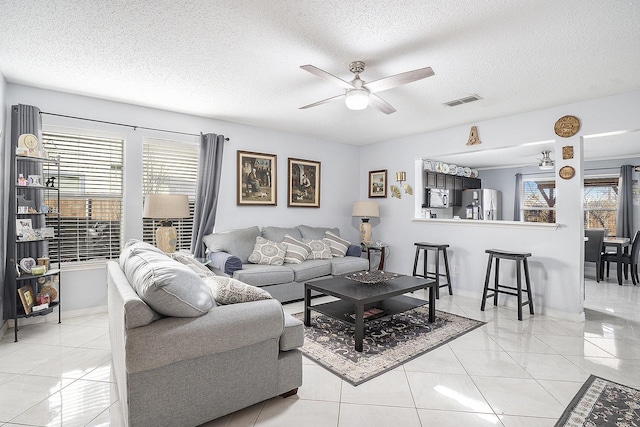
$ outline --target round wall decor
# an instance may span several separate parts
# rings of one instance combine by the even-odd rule
[[[557,120],[554,127],[554,130],[557,135],[564,138],[570,137],[574,135],[578,132],[580,125],[579,119],[574,116],[566,115]]]
[[[569,179],[573,178],[575,174],[575,170],[573,167],[569,166],[563,166],[559,171],[559,176],[564,179]]]

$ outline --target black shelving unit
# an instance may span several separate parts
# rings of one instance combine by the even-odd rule
[[[61,323],[60,298],[61,292],[59,235],[61,229],[59,188],[55,185],[60,182],[60,165],[58,159],[45,157],[18,155],[15,147],[12,156],[11,170],[9,175],[11,196],[10,201],[7,240],[7,261],[5,273],[5,286],[8,291],[4,293],[8,300],[5,306],[5,319],[14,319],[15,342],[18,342],[18,319],[47,315],[58,309],[58,322]],[[56,283],[57,299],[49,302],[49,307],[38,311],[30,309],[26,312],[17,290],[26,285],[30,285],[35,300],[44,286],[50,286]],[[20,268],[20,263],[23,258],[31,258],[35,259],[49,257],[48,269],[44,274],[38,275],[27,274]],[[46,228],[53,229],[53,236],[43,234],[19,237],[16,231],[20,220],[31,223],[33,230]],[[24,182],[18,178],[22,175],[25,179],[29,176],[39,176],[40,180]],[[50,177],[55,177],[54,183],[49,185],[44,181]]]

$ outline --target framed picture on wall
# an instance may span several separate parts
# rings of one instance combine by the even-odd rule
[[[237,151],[237,205],[277,205],[277,155],[241,151]]]
[[[320,207],[320,172],[321,162],[300,159],[288,158],[288,207]]]
[[[386,198],[387,196],[387,170],[378,170],[374,171],[369,171],[369,198],[375,198],[379,197]]]

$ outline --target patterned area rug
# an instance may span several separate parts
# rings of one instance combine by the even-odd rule
[[[484,324],[482,322],[436,310],[436,322],[428,324],[428,306],[423,306],[389,317],[384,317],[365,323],[363,353],[356,352],[354,346],[354,326],[345,323],[313,311],[311,326],[305,328],[305,341],[302,351],[304,355],[351,384],[356,386],[440,346]],[[305,316],[301,313],[293,315],[302,321]]]
[[[564,426],[640,426],[640,390],[619,384],[596,376],[591,375],[565,410],[555,426],[559,427]]]

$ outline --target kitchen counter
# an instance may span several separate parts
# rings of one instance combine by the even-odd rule
[[[554,230],[558,229],[561,225],[557,224],[514,221],[500,220],[481,220],[459,219],[424,218],[420,217],[415,217],[410,220],[416,222],[452,224],[463,226],[490,227],[502,227],[534,229],[543,229]]]

